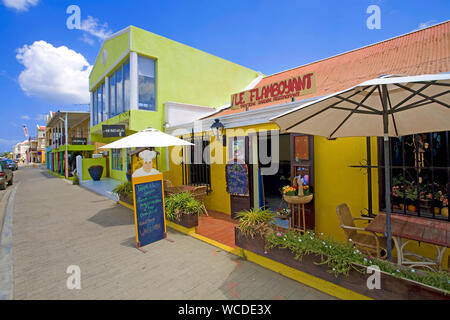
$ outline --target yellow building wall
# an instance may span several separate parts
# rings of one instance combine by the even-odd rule
[[[365,169],[351,168],[350,165],[356,165],[365,164],[366,154],[366,137],[344,138],[339,138],[335,140],[330,140],[315,135],[314,140],[314,175],[315,231],[331,237],[339,241],[346,241],[346,237],[340,225],[336,212],[336,207],[342,203],[346,203],[350,208],[354,217],[361,216],[361,210],[368,207],[367,176]],[[205,204],[208,209],[225,213],[231,215],[230,196],[226,191],[225,164],[211,164],[211,174],[212,192],[205,197]],[[278,130],[279,128],[274,124],[267,123],[258,125],[226,130],[227,139],[234,136],[244,136],[260,130]],[[431,258],[435,257],[436,250],[434,246],[422,243],[413,242],[407,245],[407,249]],[[169,180],[175,185],[180,185],[182,181],[182,172],[181,165],[174,164],[171,159],[170,170],[164,173],[164,178]],[[379,212],[378,169],[372,169],[372,204],[374,213]],[[378,161],[377,138],[373,137],[371,143],[372,164],[376,166]],[[444,268],[447,268],[447,262],[450,250],[446,250],[444,257]],[[227,147],[222,149],[225,156],[228,146],[227,140]],[[364,227],[368,224],[359,224]],[[173,148],[168,149],[171,153]],[[216,139],[212,138],[212,143]]]
[[[367,177],[365,169],[353,168],[348,167],[351,165],[356,165],[365,164],[366,154],[366,137],[346,138],[339,138],[335,140],[329,140],[322,137],[314,136],[314,149],[315,207],[316,231],[329,235],[338,240],[345,240],[345,235],[341,228],[336,212],[336,208],[340,203],[345,203],[349,206],[353,216],[360,216],[363,209],[368,207],[367,188]],[[378,170],[373,168],[372,174],[373,211],[378,212]],[[372,164],[377,164],[377,145],[376,138],[372,138],[371,142]]]

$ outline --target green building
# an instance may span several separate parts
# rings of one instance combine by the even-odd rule
[[[150,127],[164,131],[166,127],[188,122],[213,113],[217,108],[229,104],[230,94],[250,88],[260,80],[262,75],[257,72],[204,52],[133,26],[129,26],[106,39],[103,44],[89,78],[89,86],[91,94],[91,107],[90,140],[97,147],[120,138],[107,137],[102,130],[104,125],[124,125],[126,136]],[[107,154],[109,176],[114,179],[125,181],[127,169],[130,162],[127,150],[110,150]],[[163,171],[167,170],[168,151],[163,149],[158,157],[158,170]]]

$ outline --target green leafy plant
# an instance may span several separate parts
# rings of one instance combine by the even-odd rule
[[[112,191],[114,193],[120,196],[120,195],[131,198],[133,196],[132,183],[128,181],[117,185]]]
[[[268,249],[273,248],[284,248],[294,253],[296,259],[301,260],[304,255],[309,254],[313,254],[321,257],[321,262],[318,264],[326,264],[330,268],[329,272],[338,276],[339,274],[348,275],[351,270],[355,270],[364,274],[365,269],[357,266],[378,266],[380,270],[387,273],[398,277],[415,281],[438,288],[450,293],[450,273],[443,271],[439,272],[435,272],[405,268],[400,268],[396,265],[364,254],[357,249],[350,243],[346,243],[338,242],[330,238],[322,239],[314,233],[310,231],[303,234],[295,230],[291,230],[285,233],[277,232],[274,231],[266,236],[266,245]]]
[[[273,230],[273,226],[272,222],[274,221],[275,217],[270,210],[265,210],[258,208],[259,209],[254,209],[242,211],[238,212],[237,217],[241,219],[237,227],[244,236],[254,238],[254,236],[265,236]]]
[[[76,173],[73,177],[72,182],[73,185],[79,185],[80,183],[79,178],[77,174]]]
[[[169,196],[165,201],[165,206],[166,216],[168,220],[177,221],[183,214],[192,215],[199,215],[203,214],[204,207],[203,203],[195,199],[193,195],[189,192],[183,192],[181,193],[176,193]]]

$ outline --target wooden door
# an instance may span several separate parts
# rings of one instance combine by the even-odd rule
[[[244,210],[250,210],[253,206],[253,168],[250,162],[250,147],[249,136],[243,137],[231,137],[228,142],[230,159],[226,166],[226,175],[227,191],[230,195],[231,213],[231,217],[235,219],[238,212]]]
[[[302,177],[307,174],[309,177],[309,184],[311,192],[314,193],[314,137],[312,136],[300,134],[291,134],[290,140],[291,152],[291,176],[293,180],[299,173]],[[305,219],[306,229],[314,230],[315,226],[315,218],[314,197],[311,202],[305,205]]]

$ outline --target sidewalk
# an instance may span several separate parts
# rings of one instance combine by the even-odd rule
[[[131,211],[104,197],[45,174],[45,170],[28,168],[21,171],[22,181],[16,193],[13,228],[14,299],[295,299],[334,299],[330,296],[228,253],[201,241],[169,229],[168,238],[174,242],[162,240],[144,247],[146,254],[134,248],[135,238],[134,220]],[[67,277],[66,270],[69,265],[78,265],[81,269],[81,290],[69,290],[66,286]]]

